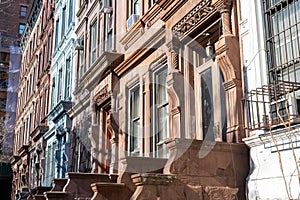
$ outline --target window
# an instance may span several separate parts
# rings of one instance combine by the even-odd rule
[[[65,20],[66,8],[65,6],[62,10],[62,19],[61,28],[62,26],[61,31],[61,39],[63,39],[65,32]]]
[[[51,95],[51,102],[52,102],[50,106],[51,106],[51,110],[54,106],[55,104],[55,98],[56,92],[55,94],[56,90],[56,75],[54,72],[52,79]]]
[[[43,112],[44,114],[43,109],[43,101],[42,96],[40,96],[39,103],[40,109],[39,107],[38,113],[39,111],[39,121],[40,123],[43,119]]]
[[[48,61],[51,61],[51,43],[52,45],[51,35],[49,35],[48,38],[48,52],[47,50],[48,54]]]
[[[43,68],[46,69],[47,67],[47,47],[45,43],[43,46]]]
[[[78,68],[79,66],[78,79],[78,80],[84,75],[85,71],[84,61],[85,57],[83,56],[85,56],[84,52],[85,52],[83,48],[82,50],[77,51],[79,52],[79,58],[78,56],[79,62],[78,61],[79,65]],[[83,37],[79,40],[83,41]]]
[[[292,106],[300,106],[300,98],[299,100],[300,91],[295,89],[297,88],[289,83],[291,82],[298,83],[300,80],[300,65],[299,60],[300,56],[299,52],[300,44],[300,1],[288,1],[270,0],[265,2],[264,2],[266,38],[266,42],[269,62],[268,61],[269,75],[269,80],[270,84],[281,84],[278,86],[274,87],[275,93],[271,100],[272,102],[270,108],[272,123],[281,123],[281,117],[283,120],[297,116],[299,111],[287,113],[286,105]],[[289,101],[287,95],[283,95],[279,88],[286,88],[284,92],[296,91],[289,95],[293,97],[294,103]],[[284,84],[288,82],[288,85]],[[279,112],[281,116],[278,115]]]
[[[136,86],[129,90],[129,137],[128,135],[129,143],[129,151],[130,155],[138,155],[139,153],[140,144],[139,140],[140,130],[140,91],[140,87],[138,86]]]
[[[55,44],[55,49],[57,49],[58,45],[59,38],[58,35],[59,19],[57,19],[56,22],[55,26],[56,24],[55,28],[56,26],[55,31],[55,43],[54,46]]]
[[[21,23],[19,25],[19,34],[22,35],[25,29],[25,24]]]
[[[41,63],[42,59],[42,55],[40,52],[39,56],[39,60],[38,69],[38,79],[41,77],[42,73],[42,61]]]
[[[134,14],[139,15],[140,15],[140,9],[141,11],[140,4],[140,0],[130,0],[130,15]]]
[[[111,51],[112,49],[112,45],[113,29],[113,14],[112,12],[106,15],[107,18],[106,19],[106,45],[105,50],[107,51]]]
[[[44,21],[45,19],[45,8],[42,13],[41,26],[41,31],[42,33],[45,25]]]
[[[58,79],[58,91],[57,102],[59,102],[62,98],[62,82],[63,84],[62,76],[63,78],[62,73],[62,69],[59,70]]]
[[[66,99],[69,99],[70,101],[71,97],[71,58],[68,58],[66,61]]]
[[[21,6],[20,9],[20,16],[22,17],[26,17],[27,13],[27,7],[25,6]]]
[[[162,68],[157,70],[154,74],[154,88],[153,92],[154,100],[154,107],[155,109],[154,114],[155,126],[154,128],[155,132],[154,137],[155,141],[154,143],[156,144],[155,149],[158,157],[164,157],[166,156],[168,151],[165,145],[164,144],[165,140],[169,137],[168,118],[168,99],[166,86],[166,82],[167,72],[168,74],[167,66],[163,66]]]
[[[91,28],[91,63],[95,63],[94,62],[96,59],[97,42],[97,22],[98,21],[94,22]]]
[[[44,95],[45,93],[44,102],[44,116],[47,116],[48,112],[48,91],[46,88]]]
[[[156,0],[149,0],[149,5],[151,8],[154,4]]]
[[[197,81],[195,90],[198,92],[197,99],[199,99],[196,106],[200,111],[198,117],[197,124],[198,132],[200,133],[203,140],[216,141],[226,141],[226,105],[224,101],[225,97],[225,91],[222,84],[223,80],[222,74],[220,70],[216,64],[211,60],[210,60],[205,63],[197,68],[198,78],[195,80]]]
[[[86,1],[87,0],[80,0],[80,6],[82,6]]]
[[[33,42],[35,42],[35,46],[38,46],[38,43],[39,39],[38,41],[39,35],[39,24],[37,27],[36,39],[35,37],[36,40]]]
[[[73,0],[70,0],[69,3],[69,9],[68,22],[69,26],[72,22],[73,20]]]

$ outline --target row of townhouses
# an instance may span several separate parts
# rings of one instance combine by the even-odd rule
[[[21,59],[21,53],[19,45],[20,37],[25,26],[26,21],[32,0],[17,0],[3,1],[0,1],[0,186],[1,190],[0,195],[0,199],[10,199],[12,189],[11,185],[12,181],[12,172],[10,162],[10,158],[13,153],[13,145],[14,129],[16,121],[16,117],[17,97]]]
[[[299,199],[299,185],[300,131],[299,127],[300,95],[299,53],[300,45],[300,0],[260,0],[256,1],[230,0],[76,0],[34,0],[21,40],[22,62],[18,92],[18,102],[14,142],[14,154],[11,160],[13,173],[13,199],[110,199]]]

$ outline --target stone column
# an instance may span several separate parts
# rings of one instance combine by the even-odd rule
[[[145,132],[144,145],[145,150],[144,155],[147,157],[149,157],[151,153],[151,95],[150,85],[151,79],[150,74],[151,73],[147,72],[144,83],[145,83],[144,89],[145,101],[145,108],[144,120],[144,128]],[[150,109],[148,109],[149,107]]]
[[[183,120],[184,114],[184,90],[182,89],[184,82],[184,78],[179,69],[179,41],[176,36],[172,36],[170,41],[167,46],[169,50],[167,53],[168,61],[167,60],[168,65],[167,86],[168,97],[169,107],[169,130],[171,138],[178,137],[184,137],[184,118]]]
[[[224,86],[226,94],[227,133],[227,142],[240,142],[245,136],[242,123],[242,119],[241,100],[243,95],[241,75],[241,69],[239,51],[240,53],[239,46],[238,36],[233,34],[232,31],[233,20],[231,16],[234,11],[232,6],[234,0],[213,0],[212,3],[217,9],[221,15],[223,31],[223,35],[220,37],[219,41],[215,47],[216,51],[216,60],[223,73],[224,77]]]

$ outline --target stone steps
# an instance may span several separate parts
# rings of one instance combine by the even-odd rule
[[[90,186],[92,183],[99,182],[110,182],[108,183],[116,182],[117,178],[117,175],[102,174],[82,173],[77,173],[71,172],[66,174],[66,179],[55,179],[53,189],[49,192],[44,193],[47,200],[73,200],[75,199],[80,200],[84,200],[89,199],[93,196],[93,192]]]
[[[100,182],[98,183],[93,183],[91,186],[92,190],[94,191],[94,195],[91,200],[116,200],[114,199],[122,200],[126,200],[130,199],[131,193],[131,192],[126,186],[124,183],[106,183]]]

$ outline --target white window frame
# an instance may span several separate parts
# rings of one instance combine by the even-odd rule
[[[128,120],[128,154],[131,156],[138,156],[140,153],[140,148],[142,143],[141,143],[140,139],[141,129],[140,131],[141,123],[141,105],[141,85],[137,83],[138,84],[134,84],[128,91]],[[138,93],[138,104],[136,108],[138,109],[138,116],[132,118],[131,113],[131,96],[133,92],[134,92],[137,91]],[[136,146],[132,143],[132,135],[133,137],[132,128],[132,124],[135,122],[139,122],[137,140],[137,148],[136,148],[132,150],[132,145]]]
[[[197,114],[196,117],[196,131],[198,135],[196,136],[201,140],[205,140],[204,135],[203,128],[202,130],[203,125],[202,108],[202,100],[201,75],[202,73],[210,68],[211,68],[212,72],[212,87],[213,92],[212,96],[213,104],[213,112],[214,124],[210,124],[211,128],[209,128],[213,131],[214,137],[214,141],[222,141],[222,133],[224,124],[222,122],[223,119],[226,124],[226,117],[224,120],[224,114],[226,115],[226,112],[222,113],[222,106],[221,101],[225,101],[225,99],[221,99],[221,92],[220,94],[221,86],[220,80],[221,78],[221,74],[220,69],[217,65],[213,60],[210,60],[201,65],[196,67],[195,73],[195,88],[196,100],[195,102]],[[225,109],[227,108],[223,108],[223,110]],[[222,117],[223,114],[223,118]]]
[[[159,84],[164,84],[165,86],[166,98],[165,102],[159,102],[159,106],[157,103],[157,95],[156,97],[157,92],[157,76],[164,71],[167,70],[167,74],[168,72],[168,68],[166,63],[158,67],[154,72],[153,70],[153,80],[152,95],[153,99],[152,100],[153,104],[152,108],[153,108],[152,114],[153,113],[153,134],[153,149],[155,152],[154,156],[157,157],[167,157],[168,155],[168,150],[165,144],[165,142],[169,137],[169,120],[168,118],[169,114],[167,113],[165,121],[166,120],[167,127],[166,128],[166,132],[163,139],[158,139],[159,125],[159,120],[160,122],[159,116],[158,114],[160,109],[162,109],[166,107],[168,113],[168,96],[166,86],[167,88],[167,83],[158,83]]]
[[[96,19],[91,25],[90,28],[91,32],[90,41],[90,47],[91,45],[90,49],[91,57],[90,55],[91,60],[91,64],[92,64],[96,61],[97,57],[97,46],[98,30],[98,24]],[[96,31],[95,33],[93,32]]]

